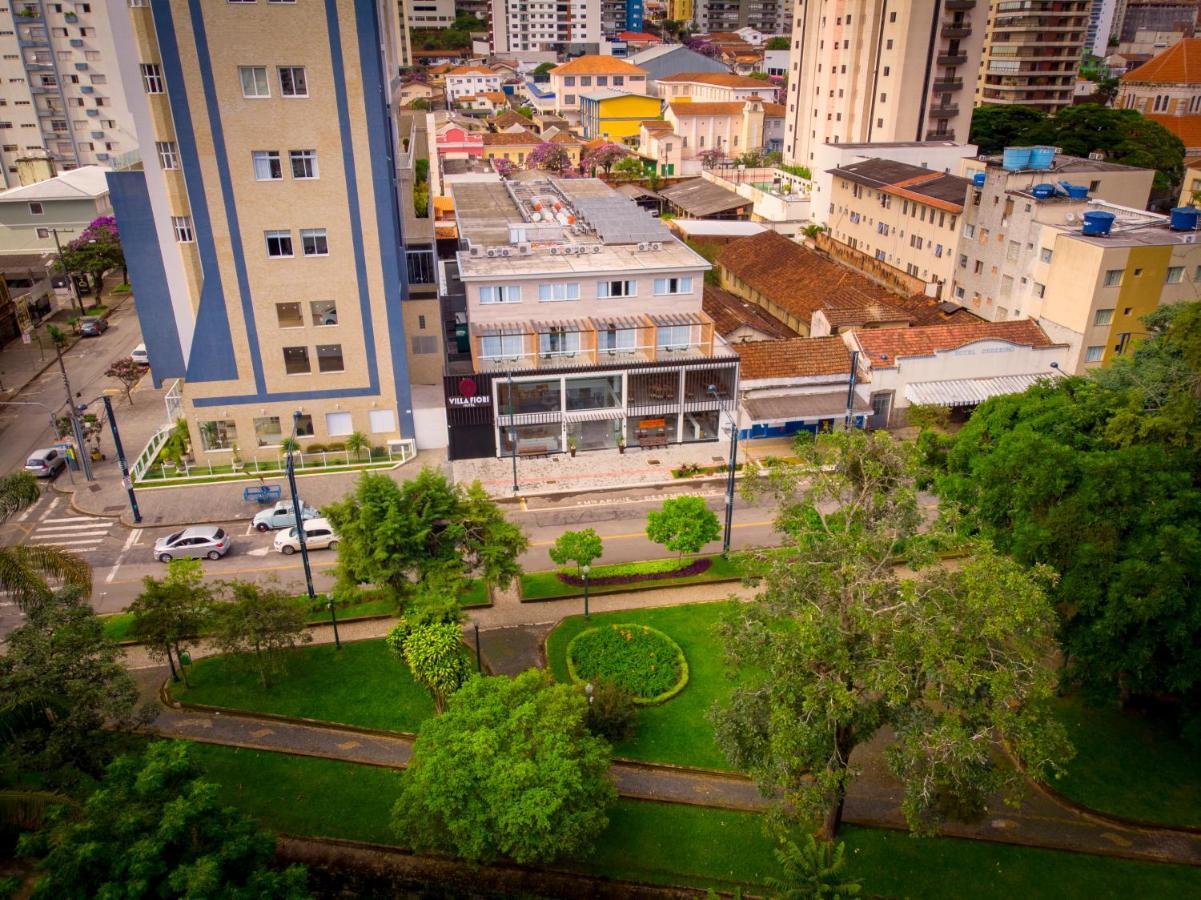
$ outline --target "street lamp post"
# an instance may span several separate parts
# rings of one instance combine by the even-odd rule
[[[731,443],[728,467],[725,506],[723,545],[722,555],[727,558],[730,551],[735,489],[736,483],[735,479],[737,460],[738,436],[737,423],[733,415],[730,415]],[[720,401],[716,386],[711,384],[706,390],[716,400]]]
[[[51,229],[55,241],[59,263],[68,281],[68,284],[72,298],[75,302],[80,315],[82,316],[84,311],[81,298],[78,293],[78,287],[74,281],[73,275],[67,267],[59,237],[59,229]]]
[[[62,353],[62,344],[66,337],[56,331],[50,334],[55,347],[57,363],[60,369],[66,395],[66,403],[79,458],[81,468],[87,481],[94,481],[90,459],[87,455],[82,426],[76,408],[74,398]]]
[[[475,646],[477,661],[477,673],[482,673],[482,661],[480,637],[480,632],[478,622],[473,621],[475,642]]]
[[[102,401],[114,442],[114,447],[122,477],[122,482],[127,492],[134,523],[141,524],[142,518],[130,474],[110,397],[106,394],[85,403],[79,404],[77,411],[82,412],[98,399]]]
[[[519,492],[517,469],[517,442],[514,419],[514,409],[513,378],[511,369],[508,373],[508,401],[509,423],[509,432],[511,447],[513,481],[512,490],[515,495]]]
[[[293,424],[286,461],[286,472],[291,493],[299,546],[302,559],[308,598],[315,601],[316,596],[314,588],[305,532],[302,505],[298,493],[295,475],[294,456],[299,419],[302,413],[298,410],[293,412]],[[330,612],[336,649],[341,649],[335,606],[331,596],[327,601],[327,607]]]
[[[589,603],[589,584],[590,566],[586,564],[580,567],[583,578],[584,595],[584,616],[586,620],[590,620]]]

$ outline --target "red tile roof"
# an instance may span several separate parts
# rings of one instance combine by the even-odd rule
[[[621,41],[639,43],[658,44],[663,42],[657,35],[642,32],[638,32],[624,31],[618,34],[617,39]]]
[[[1189,38],[1185,37],[1147,62],[1122,76],[1121,81],[1126,83],[1179,84],[1201,84],[1201,38]]]
[[[453,69],[446,73],[449,76],[482,75],[498,76],[498,74],[486,66],[476,65],[471,65],[467,66],[460,66]]]
[[[983,340],[999,340],[1026,347],[1041,348],[1060,346],[1051,340],[1033,319],[1022,319],[992,322],[982,321],[969,323],[936,325],[908,328],[889,328],[854,331],[854,337],[874,368],[895,368],[898,358],[931,356],[940,351],[951,351]]]
[[[740,358],[740,379],[744,382],[751,380],[835,376],[849,377],[851,370],[851,354],[842,337],[828,336],[815,338],[795,338],[778,341],[756,341],[737,344],[733,346]]]
[[[723,116],[741,116],[746,106],[745,101],[713,102],[676,101],[669,103],[670,110],[678,117]]]
[[[766,90],[770,90],[772,85],[768,82],[728,73],[721,73],[705,72],[701,73],[687,72],[667,76],[657,79],[657,83],[693,83],[734,88],[754,88]]]
[[[1153,120],[1180,138],[1187,150],[1201,148],[1201,114],[1187,115],[1181,116],[1151,113],[1145,117]]]
[[[798,336],[786,325],[757,306],[729,292],[711,285],[705,285],[703,292],[703,311],[711,317],[719,334],[726,337],[745,326],[763,334],[770,338],[779,340]]]
[[[580,57],[558,66],[549,71],[553,75],[590,75],[594,74],[645,75],[645,70],[628,62],[611,56],[593,55],[588,55]]]

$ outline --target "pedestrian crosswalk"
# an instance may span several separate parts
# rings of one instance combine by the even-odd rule
[[[88,553],[100,549],[114,523],[114,521],[87,516],[59,516],[43,518],[32,531],[26,540],[27,544],[34,546],[54,545],[63,547],[77,553]]]

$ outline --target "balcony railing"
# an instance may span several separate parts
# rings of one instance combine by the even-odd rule
[[[930,130],[925,133],[925,141],[955,141],[955,132],[951,130],[944,131]]]
[[[950,39],[962,39],[971,36],[971,26],[967,24],[959,24],[947,23],[942,26],[941,33],[942,37]]]
[[[959,114],[959,105],[948,105],[946,106],[935,106],[930,109],[930,117],[934,119],[949,119]]]
[[[937,57],[937,64],[945,66],[956,66],[965,64],[967,61],[967,55],[963,53],[940,53]]]
[[[939,92],[943,92],[960,90],[963,86],[963,78],[937,78],[933,83],[933,89]]]

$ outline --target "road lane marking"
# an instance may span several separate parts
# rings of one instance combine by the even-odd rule
[[[140,539],[142,533],[140,529],[132,529],[129,534],[119,554],[105,579],[105,584],[112,584],[120,567],[131,549]]]
[[[35,534],[46,533],[73,533],[106,531],[111,527],[111,523],[103,524],[84,524],[50,525],[43,524],[38,526],[34,532]]]
[[[54,536],[36,536],[29,539],[29,543],[35,545],[54,545],[68,547],[85,544],[97,544],[102,543],[106,538],[102,536],[84,536],[80,537],[72,536],[62,536],[58,537]]]
[[[604,541],[615,540],[633,539],[637,538],[646,539],[646,531],[640,532],[610,535],[606,534],[599,535]],[[767,521],[735,523],[731,526],[735,529],[766,526],[775,524],[771,519]],[[531,541],[529,547],[541,547],[552,546],[556,541]]]

